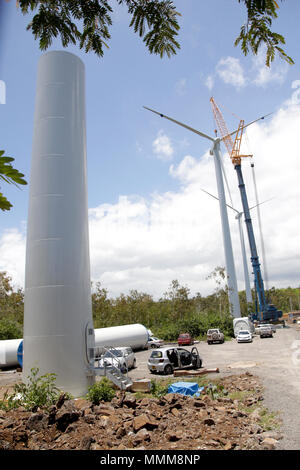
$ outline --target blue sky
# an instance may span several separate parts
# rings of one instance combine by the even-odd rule
[[[212,94],[221,108],[229,128],[236,128],[240,118],[250,121],[269,112],[274,112],[268,123],[254,126],[246,135],[251,154],[254,148],[258,184],[261,200],[276,196],[276,202],[269,203],[262,210],[270,285],[299,285],[297,274],[297,240],[293,229],[298,224],[297,206],[286,207],[298,200],[297,185],[291,190],[289,183],[298,171],[299,149],[291,143],[291,122],[300,124],[297,90],[300,73],[298,20],[300,16],[300,3],[296,0],[280,3],[279,16],[272,28],[286,37],[286,52],[296,61],[292,67],[277,59],[269,71],[264,67],[263,55],[244,57],[240,49],[232,45],[246,17],[246,10],[235,0],[175,0],[175,4],[181,14],[179,40],[182,49],[171,59],[150,55],[139,37],[128,27],[129,18],[124,7],[116,6],[108,49],[102,59],[90,53],[86,54],[74,46],[67,49],[83,59],[86,69],[86,93],[88,188],[90,215],[90,244],[92,279],[101,282],[113,296],[136,288],[158,296],[165,292],[171,280],[176,278],[194,292],[209,293],[215,286],[205,279],[216,265],[224,265],[218,205],[199,192],[200,187],[216,193],[214,170],[208,155],[208,142],[144,110],[143,105],[160,111],[211,135],[215,127],[209,100]],[[15,158],[15,166],[24,173],[29,182],[36,76],[38,59],[42,54],[30,31],[25,30],[30,18],[16,9],[15,3],[1,0],[0,79],[6,83],[6,104],[0,104],[1,148]],[[2,190],[15,207],[9,212],[0,214],[0,269],[8,272],[19,285],[23,285],[28,197],[28,187],[21,190],[3,184]],[[234,216],[231,220],[239,287],[243,288],[239,244]],[[240,205],[235,176],[228,157],[223,151],[235,204]],[[253,200],[249,166],[247,162],[245,178],[248,170],[250,205]],[[269,146],[260,159],[258,154],[268,141]],[[50,50],[63,49],[58,42],[54,42]],[[281,203],[284,221],[278,220]],[[272,146],[278,138],[281,146]],[[283,192],[281,181],[286,181]],[[284,154],[278,154],[281,147]]]

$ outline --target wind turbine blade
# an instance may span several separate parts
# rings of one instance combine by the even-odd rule
[[[197,130],[196,130],[189,126],[174,119],[156,111],[144,106],[142,107],[158,115],[163,118],[165,118],[189,130],[194,133],[203,137],[213,142],[214,142],[214,138],[211,137]]]
[[[274,199],[274,198],[275,197],[271,198],[255,205],[255,206],[250,207],[249,210],[252,210],[254,208],[258,207],[258,206],[270,201]]]
[[[243,130],[244,129],[247,127],[260,120],[263,120],[264,118],[269,116],[273,114],[273,113],[274,112],[270,113],[259,118],[243,126]],[[238,129],[234,131],[222,138],[221,140],[224,140],[226,137],[231,136],[237,133]]]
[[[201,188],[199,189],[209,195],[215,199],[219,201],[219,198],[215,196],[207,191]],[[235,209],[235,208],[230,205],[226,203],[226,205],[234,211],[239,214],[239,211]]]

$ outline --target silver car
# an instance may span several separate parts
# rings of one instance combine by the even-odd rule
[[[148,344],[147,342],[148,347],[153,348],[157,348],[161,347],[164,343],[164,341],[155,337],[149,337]]]
[[[123,372],[136,367],[136,359],[131,347],[120,347],[108,349],[102,357],[101,357],[99,365],[101,366],[108,365],[112,365],[118,368]]]
[[[247,342],[253,342],[252,335],[248,330],[240,330],[237,336],[237,341],[238,343]]]
[[[197,369],[202,366],[202,360],[200,356],[196,347],[193,347],[191,351],[179,347],[166,347],[154,350],[153,350],[149,358],[148,363],[148,368],[151,373],[164,373],[165,375],[169,375],[173,373],[174,369],[179,369],[192,368]]]

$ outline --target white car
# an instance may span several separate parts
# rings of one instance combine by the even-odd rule
[[[248,330],[240,330],[237,336],[237,341],[238,343],[243,342],[253,342],[252,335]]]
[[[148,343],[148,347],[154,348],[158,348],[162,346],[164,343],[164,341],[159,339],[155,337],[149,337]]]
[[[136,359],[131,347],[119,347],[117,348],[112,348],[107,350],[101,358],[99,364],[102,368],[105,364],[106,366],[112,365],[116,367],[122,371],[120,372],[125,372],[128,370],[136,367]]]

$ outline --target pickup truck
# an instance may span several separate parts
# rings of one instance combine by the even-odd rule
[[[222,343],[224,343],[224,334],[218,329],[209,329],[207,332],[207,343],[210,344],[211,344],[215,342]]]
[[[260,338],[269,337],[273,337],[273,332],[272,328],[268,325],[264,326],[261,326],[259,330],[259,332]]]

